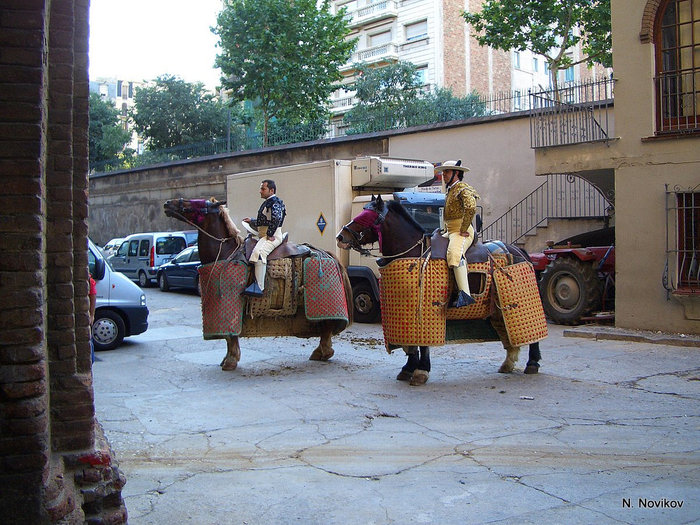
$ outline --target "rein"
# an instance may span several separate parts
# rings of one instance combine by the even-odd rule
[[[184,222],[191,225],[202,233],[214,240],[219,242],[222,244],[228,241],[236,238],[238,236],[232,236],[228,237],[220,238],[214,236],[186,217],[179,212],[170,212],[175,216]]]

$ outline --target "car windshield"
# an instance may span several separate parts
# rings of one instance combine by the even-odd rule
[[[409,213],[427,232],[431,232],[440,227],[440,206],[435,206],[403,203],[404,207]]]
[[[193,250],[193,248],[187,248],[177,255],[173,260],[173,262],[181,263],[188,262],[189,262],[191,254]]]
[[[159,255],[170,255],[177,254],[183,250],[186,246],[185,240],[181,237],[161,237],[157,239],[156,246],[156,253]]]

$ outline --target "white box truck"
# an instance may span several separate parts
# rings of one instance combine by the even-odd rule
[[[411,193],[396,193],[434,180],[434,168],[431,163],[421,160],[362,157],[351,161],[335,159],[233,174],[227,177],[227,204],[233,220],[240,226],[244,217],[254,217],[261,203],[259,193],[260,183],[266,179],[274,180],[277,187],[277,194],[285,203],[287,214],[282,230],[289,233],[290,242],[306,243],[334,254],[347,269],[353,289],[354,319],[359,322],[377,322],[380,314],[379,303],[378,272],[374,257],[360,256],[357,252],[342,250],[337,247],[335,237],[339,230],[361,211],[372,195],[382,194],[384,198],[401,199],[422,225],[431,230],[439,224],[444,197],[441,193],[420,193],[413,197],[400,197]],[[377,246],[375,252],[379,256]]]

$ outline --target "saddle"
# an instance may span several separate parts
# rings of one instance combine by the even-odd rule
[[[282,243],[277,247],[268,255],[267,260],[270,261],[278,259],[296,257],[309,254],[311,250],[307,245],[301,245],[288,242],[288,232],[283,235]],[[244,247],[245,261],[249,262],[250,257],[254,248],[258,241],[252,234],[249,234],[244,241]]]
[[[449,242],[449,239],[443,236],[440,229],[436,229],[430,237],[431,255],[431,259],[446,259],[446,254]],[[480,263],[487,262],[491,251],[486,245],[479,241],[468,247],[466,254],[466,260],[467,264]]]

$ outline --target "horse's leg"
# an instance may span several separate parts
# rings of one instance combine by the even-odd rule
[[[498,334],[503,346],[506,351],[506,357],[498,371],[500,373],[512,373],[518,360],[520,348],[510,344],[504,321],[501,315],[497,311],[491,318],[491,323]]]
[[[227,343],[227,353],[220,365],[224,371],[228,371],[236,369],[241,356],[238,336],[229,336],[225,338]]]
[[[541,355],[539,346],[539,342],[529,344],[529,356],[528,361],[526,367],[524,371],[525,374],[537,374],[539,369],[539,362],[541,358]]]
[[[420,346],[420,358],[418,366],[414,371],[411,377],[410,384],[412,386],[420,386],[425,384],[428,380],[431,367],[430,362],[429,346]]]
[[[320,322],[320,343],[314,350],[308,360],[321,361],[327,361],[334,355],[334,351],[332,347],[332,340],[333,322]]]
[[[416,346],[405,346],[402,347],[404,351],[407,356],[407,361],[397,376],[396,379],[400,381],[407,381],[411,379],[412,374],[419,364],[419,348]]]

